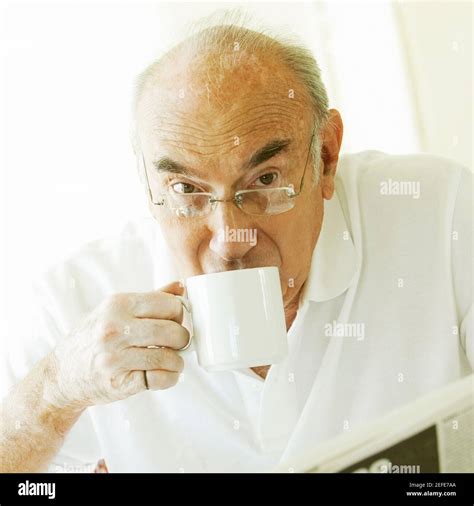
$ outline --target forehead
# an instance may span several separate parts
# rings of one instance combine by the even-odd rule
[[[285,66],[261,55],[240,55],[238,59],[227,61],[225,55],[218,59],[202,59],[197,64],[185,66],[180,59],[175,66],[169,59],[154,80],[145,88],[137,108],[137,123],[142,141],[156,148],[183,148],[187,146],[197,154],[205,155],[221,149],[250,145],[268,140],[269,136],[298,138],[307,136],[312,117],[309,97],[303,86]]]

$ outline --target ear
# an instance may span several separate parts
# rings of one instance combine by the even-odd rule
[[[322,167],[320,184],[323,198],[330,200],[334,192],[334,182],[343,134],[343,126],[342,119],[339,113],[336,109],[329,109],[330,114],[329,119],[323,131],[322,136],[323,141],[321,151]]]

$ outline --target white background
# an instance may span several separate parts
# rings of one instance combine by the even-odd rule
[[[392,2],[222,3],[40,2],[3,2],[0,14],[0,98],[0,301],[1,337],[8,337],[10,331],[27,324],[24,315],[29,309],[31,279],[88,240],[113,233],[126,221],[147,213],[144,196],[137,176],[129,138],[129,115],[134,76],[156,57],[179,40],[189,23],[218,9],[239,5],[256,16],[254,23],[296,35],[312,49],[322,69],[332,106],[340,110],[345,124],[343,152],[378,149],[394,153],[425,151],[453,158],[472,168],[472,2]]]

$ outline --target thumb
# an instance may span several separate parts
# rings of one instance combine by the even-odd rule
[[[173,282],[168,284],[158,289],[160,291],[175,295],[183,295],[185,289],[183,283],[180,281],[175,281]]]

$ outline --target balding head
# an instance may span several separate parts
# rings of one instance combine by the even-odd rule
[[[170,109],[189,113],[191,108],[197,109],[200,114],[209,114],[215,122],[225,118],[233,107],[239,107],[243,98],[260,96],[263,101],[275,100],[292,109],[299,117],[309,117],[310,130],[313,125],[318,134],[328,121],[328,100],[325,88],[321,80],[319,68],[312,54],[305,48],[280,38],[271,37],[262,31],[251,30],[237,25],[218,25],[201,30],[187,38],[149,66],[137,79],[134,107],[135,127],[138,134],[149,126],[150,117]],[[312,152],[314,160],[318,160],[319,150],[318,138],[316,134]]]

